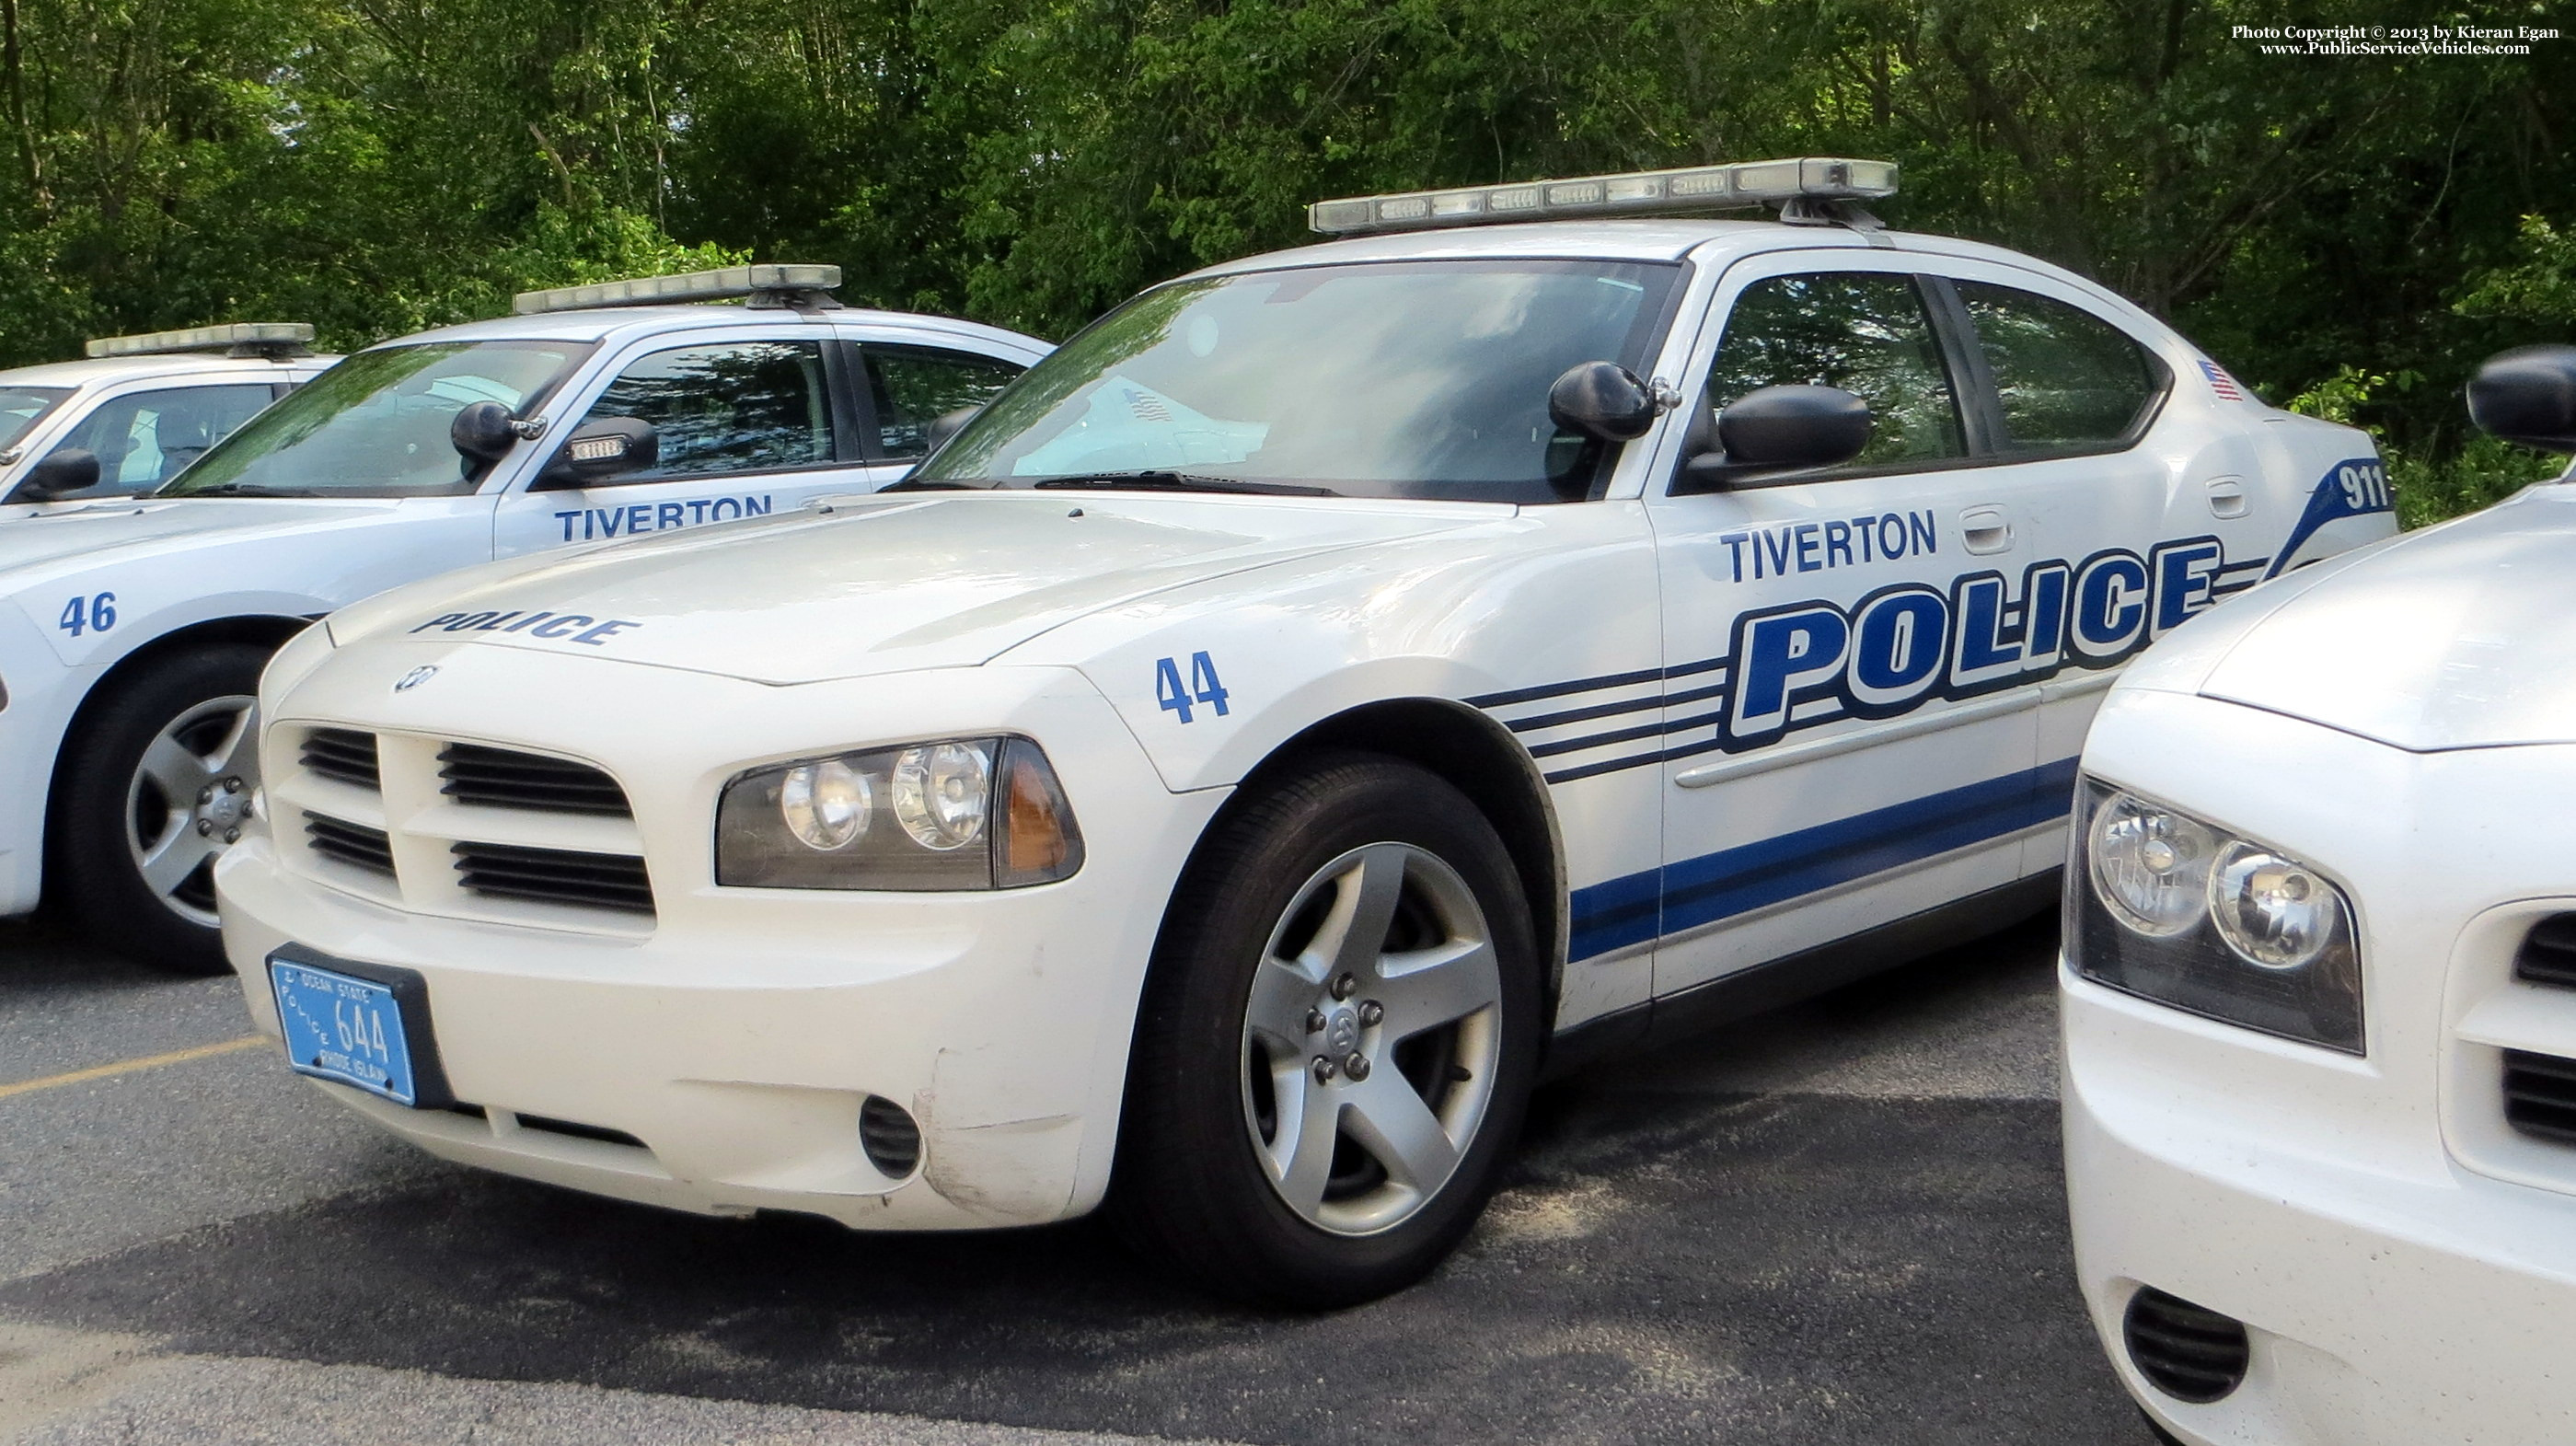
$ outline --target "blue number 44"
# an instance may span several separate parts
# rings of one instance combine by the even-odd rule
[[[1202,650],[1191,655],[1186,684],[1176,658],[1166,657],[1156,661],[1156,692],[1161,709],[1179,714],[1179,722],[1186,724],[1194,721],[1193,703],[1207,705],[1220,717],[1228,715],[1228,691],[1222,684],[1209,653]]]

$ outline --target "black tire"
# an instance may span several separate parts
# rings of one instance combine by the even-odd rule
[[[1316,1310],[1355,1304],[1399,1290],[1427,1274],[1459,1243],[1480,1213],[1523,1122],[1541,1042],[1540,966],[1528,909],[1509,853],[1485,816],[1453,786],[1418,766],[1371,753],[1313,755],[1240,801],[1212,827],[1175,893],[1156,947],[1139,1014],[1109,1211],[1122,1236],[1147,1259],[1170,1262],[1214,1292],[1258,1305]],[[1368,1072],[1343,1070],[1340,1085],[1354,1091],[1405,1083],[1435,1122],[1444,1109],[1480,1110],[1444,1138],[1456,1161],[1443,1182],[1413,1192],[1376,1160],[1345,1157],[1371,1148],[1349,1132],[1329,1136],[1330,1178],[1312,1212],[1336,1209],[1330,1190],[1375,1168],[1377,1194],[1409,1194],[1408,1212],[1362,1234],[1326,1228],[1289,1203],[1265,1161],[1259,1104],[1279,1063],[1246,1030],[1250,1012],[1276,1013],[1280,995],[1253,995],[1275,936],[1288,938],[1327,905],[1316,881],[1357,851],[1406,859],[1397,873],[1407,891],[1432,876],[1454,905],[1460,882],[1472,896],[1496,967],[1493,1001],[1465,1021],[1423,1031],[1398,1044],[1395,1006],[1381,1007],[1365,1048],[1384,1046],[1377,1087]],[[1420,900],[1407,893],[1406,914],[1369,947],[1386,953],[1406,928],[1422,929]],[[1491,1083],[1488,1092],[1462,1064],[1464,1028]],[[1348,995],[1354,1011],[1368,1005],[1361,989],[1402,990],[1384,978]],[[1274,1101],[1271,1127],[1278,1139],[1294,1128]],[[1336,994],[1320,1000],[1342,1029]],[[1363,865],[1347,866],[1355,901]],[[1475,1088],[1480,1106],[1447,1092]],[[1427,853],[1449,872],[1418,862]]]
[[[186,975],[215,975],[227,968],[205,868],[195,869],[167,895],[147,880],[135,853],[142,830],[163,833],[174,825],[193,833],[193,816],[178,817],[173,810],[195,809],[196,799],[163,798],[157,785],[137,781],[146,752],[174,723],[218,700],[251,697],[272,650],[252,643],[222,643],[148,660],[138,672],[117,681],[84,712],[58,761],[49,824],[48,890],[96,942],[140,964]],[[240,767],[222,776],[243,778],[242,797],[256,784],[255,736],[240,744]],[[206,839],[209,846],[222,843],[220,833]]]

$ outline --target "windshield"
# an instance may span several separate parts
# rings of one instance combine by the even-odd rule
[[[496,400],[520,416],[547,393],[590,348],[585,342],[442,342],[371,349],[343,360],[213,447],[156,495],[215,495],[397,497],[471,492],[476,485],[448,437],[453,415],[473,401]]]
[[[1010,386],[919,471],[915,485],[1032,486],[1133,477],[1148,485],[1328,491],[1338,494],[1513,502],[1575,501],[1591,494],[1604,449],[1552,424],[1546,398],[1557,376],[1579,363],[1606,360],[1643,370],[1679,266],[1591,261],[1463,260],[1318,266],[1177,283],[1145,293],[1083,332]]]
[[[68,388],[16,387],[0,387],[0,447],[12,446],[37,421],[70,393]]]

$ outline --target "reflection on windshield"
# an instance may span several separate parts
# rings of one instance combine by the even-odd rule
[[[68,395],[68,388],[8,387],[0,389],[0,447],[12,446],[37,420]]]
[[[1587,497],[1600,471],[1600,447],[1556,428],[1546,412],[1549,387],[1570,366],[1603,359],[1642,370],[1679,269],[1675,265],[1541,260],[1466,260],[1311,267],[1173,284],[1145,294],[1081,334],[1014,383],[919,473],[923,484],[1026,486],[1042,479],[1144,471],[1326,488],[1342,494],[1523,502],[1566,501]]]
[[[379,348],[360,353],[335,365],[211,449],[158,495],[323,495],[389,497],[470,492],[474,486],[448,436],[453,416],[471,402],[494,400],[519,414],[557,382],[588,346],[577,342],[444,342]]]

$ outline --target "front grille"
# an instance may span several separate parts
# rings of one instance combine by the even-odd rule
[[[396,873],[388,835],[381,830],[307,812],[304,816],[306,833],[314,853],[346,865],[390,878]]]
[[[2510,1049],[2503,1051],[2503,1089],[2507,1122],[2524,1134],[2561,1144],[2576,1144],[2576,1061],[2538,1053]]]
[[[308,732],[301,748],[299,761],[307,771],[371,790],[381,788],[377,739],[372,733],[336,728],[315,728]]]
[[[2242,1322],[2152,1288],[2141,1288],[2132,1298],[2124,1319],[2123,1337],[2132,1363],[2159,1391],[2184,1402],[2207,1403],[2224,1398],[2241,1384],[2250,1366],[2250,1342]]]
[[[2526,936],[2515,957],[2514,976],[2519,981],[2547,986],[2576,988],[2576,914],[2560,913],[2540,920]]]
[[[461,802],[514,809],[631,816],[630,806],[618,782],[599,769],[573,761],[465,743],[449,743],[439,753],[442,792]]]
[[[653,915],[655,906],[644,862],[640,857],[460,841],[451,847],[462,888],[481,895]]]

